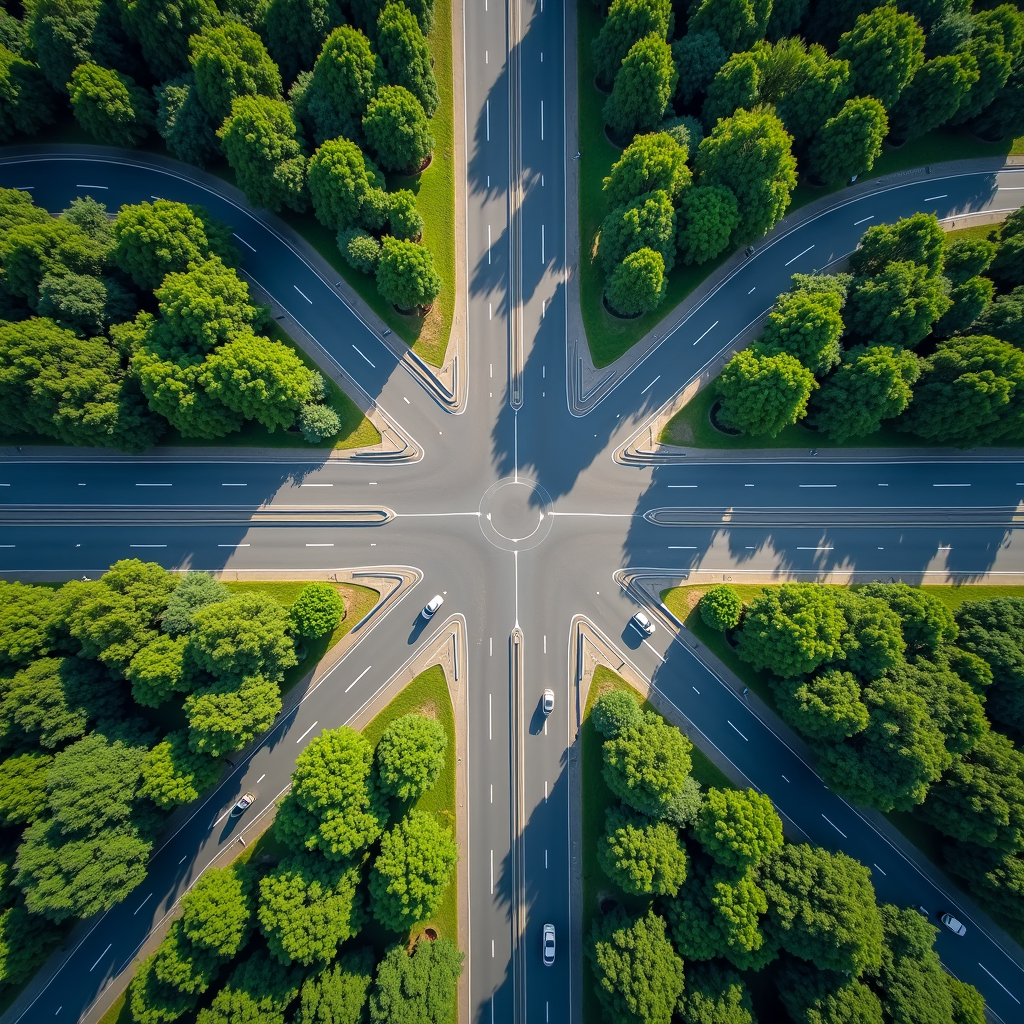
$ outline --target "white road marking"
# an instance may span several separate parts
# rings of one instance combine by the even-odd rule
[[[937,550],[945,550],[947,551],[952,549],[952,545],[939,545]]]
[[[873,867],[880,872],[883,876],[887,876],[887,873],[882,869],[880,867],[877,863],[873,863]]]
[[[492,694],[488,694],[488,722],[489,740],[493,740],[492,715]]]
[[[485,50],[485,64],[489,64],[489,51]]]
[[[823,819],[839,833],[844,839],[848,838],[846,834],[835,825],[823,812],[821,815]]]
[[[220,548],[247,548],[251,546],[250,543],[219,543],[217,546]]]
[[[130,544],[130,548],[166,548],[168,544]]]
[[[982,968],[985,972],[993,980],[1020,1006],[1020,1002],[1006,986],[1001,983],[982,963],[978,962],[978,966]]]
[[[548,801],[548,780],[545,780],[544,787],[545,796],[544,797],[545,803],[549,802]]]
[[[999,186],[997,191],[1009,191],[1024,190],[1024,186]]]
[[[490,784],[490,803],[493,804],[493,784]]]
[[[236,233],[232,232],[233,237],[234,237],[253,252],[256,252],[255,248],[244,239]]]
[[[545,869],[548,869],[548,851],[549,850],[545,849]]]
[[[174,485],[171,483],[136,483],[135,486],[138,487],[171,487]]]
[[[654,654],[663,665],[665,660],[651,644],[645,639],[643,642]]]
[[[969,483],[933,483],[932,487],[938,488],[943,487],[969,487],[972,485]]]
[[[0,544],[0,548],[7,549],[12,549],[16,547],[16,545],[12,544]]]
[[[949,197],[946,193],[941,195],[938,195],[930,197],[926,197],[925,202],[931,202],[940,199]]]
[[[746,487],[751,488],[755,486],[755,484],[751,483],[747,483],[743,486]]]
[[[375,368],[375,364],[354,344],[352,346],[355,351],[373,368]]]
[[[543,653],[545,654],[547,653],[546,648],[546,635],[543,635]]]
[[[787,782],[788,783],[790,783],[790,780],[784,775],[782,775],[783,780]]]
[[[185,861],[188,857],[187,853],[186,855],[181,858],[178,863],[179,865],[185,862]]]
[[[814,244],[812,244],[785,263],[784,266],[788,266],[795,261],[815,247]]]
[[[836,488],[837,484],[831,483],[833,484],[799,484],[798,486],[801,488]]]
[[[313,305],[312,300],[307,297],[298,287],[297,285],[293,285],[293,287],[298,293],[302,297],[310,304]]]
[[[798,546],[796,550],[823,551],[829,551],[833,550],[833,546]]]
[[[355,679],[349,685],[344,692],[346,693],[350,691],[370,670],[373,666],[367,666],[367,668]]]
[[[256,781],[257,786],[265,777],[267,773],[263,773]]]
[[[674,485],[667,485],[669,489],[695,489],[699,486],[695,484],[678,484]]]
[[[105,186],[86,184],[78,184],[75,188],[84,189],[96,189],[109,190],[109,186]]]
[[[747,294],[751,294],[756,290],[756,286],[749,290]]]
[[[145,897],[143,901],[136,909],[133,913],[133,916],[137,915],[137,914],[153,895],[152,892]]]
[[[411,403],[407,397],[403,396],[403,399],[406,403],[411,405]]]
[[[674,546],[668,546],[668,550],[696,550],[696,546],[687,546],[678,545]]]
[[[493,637],[489,637],[489,656],[493,656]]]
[[[542,265],[546,265],[545,252],[545,225],[541,224],[541,259]]]
[[[495,956],[495,942],[492,938],[491,946],[492,944],[492,958],[496,957]],[[493,997],[492,999],[492,1022],[493,1020]]]
[[[221,486],[224,487],[246,487],[248,483],[222,483]]]
[[[700,695],[700,691],[696,689],[696,687],[691,686],[691,687],[694,691],[696,693],[699,695]]]
[[[540,102],[540,133],[541,141],[544,141],[544,102],[542,99]]]
[[[730,721],[732,720],[727,720],[727,724],[729,724],[745,741],[749,742],[748,738]]]
[[[487,229],[488,235],[487,255],[488,257],[488,265],[490,265],[492,260],[491,253],[492,240],[491,231],[491,225],[489,224]]]
[[[493,848],[490,851],[490,892],[493,896],[494,888],[494,865]]]
[[[486,126],[486,141],[490,141],[490,128],[489,105],[489,100],[485,100],[485,104]]]
[[[645,387],[641,393],[643,395],[660,379],[661,375],[659,374],[652,382]]]
[[[719,321],[716,320],[714,323],[693,342],[693,346],[695,346],[716,326]]]
[[[313,722],[296,741],[297,744],[301,742],[316,726],[318,724],[318,720]]]
[[[0,483],[0,487],[9,487],[12,485],[9,483]],[[79,484],[79,486],[84,486],[84,484]]]
[[[90,969],[90,973],[98,966],[100,962],[106,954],[112,947],[112,942],[104,949],[99,958],[95,962]]]
[[[866,217],[854,222],[854,226],[856,226],[871,220],[874,219],[875,214],[870,216]]]
[[[876,485],[880,487],[887,487],[890,485],[887,483],[880,483]]]
[[[308,547],[334,547],[334,543],[306,543],[305,546]]]
[[[333,483],[314,483],[308,482],[300,484],[300,487],[333,487]]]

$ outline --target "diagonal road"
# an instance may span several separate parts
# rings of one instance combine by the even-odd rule
[[[257,786],[262,804],[282,790],[310,729],[346,722],[424,640],[415,609],[435,591],[467,618],[469,655],[469,935],[469,997],[473,1022],[578,1021],[581,950],[573,948],[567,758],[577,731],[566,670],[571,616],[584,613],[624,646],[633,646],[626,622],[636,605],[612,577],[622,567],[738,573],[855,571],[882,578],[1011,576],[1024,571],[1018,516],[1024,485],[1024,460],[1016,453],[697,459],[687,465],[620,465],[611,456],[783,290],[791,273],[822,268],[852,249],[865,226],[924,209],[946,216],[1019,206],[1024,180],[1016,170],[937,174],[927,182],[891,183],[770,239],[587,417],[573,416],[566,401],[566,161],[576,147],[565,126],[565,10],[557,0],[476,0],[464,8],[469,372],[467,411],[456,418],[444,411],[290,244],[286,230],[202,181],[117,154],[14,150],[0,158],[0,185],[31,188],[36,202],[56,211],[86,192],[115,206],[156,196],[204,204],[236,232],[244,268],[423,447],[424,459],[411,465],[339,463],[302,454],[291,461],[177,454],[134,458],[40,450],[7,453],[0,465],[0,572],[94,575],[117,558],[138,556],[176,567],[281,570],[406,563],[425,574],[412,599],[397,604],[156,855],[145,887],[103,917],[32,1002],[18,1002],[3,1020],[78,1019],[123,971],[144,936],[232,833],[220,817],[239,792]],[[961,895],[938,892],[850,807],[830,793],[768,722],[664,629],[631,654],[640,669],[810,838],[872,864],[881,897],[965,911]],[[951,971],[979,986],[1001,1020],[1020,1020],[1024,972],[974,921],[968,943],[943,934],[939,950]],[[548,920],[558,928],[559,952],[553,969],[540,965],[540,928]],[[336,520],[354,509],[394,511],[388,522],[370,526]],[[544,687],[556,692],[556,710],[545,722],[537,709]],[[513,673],[512,636],[521,637],[519,672]]]

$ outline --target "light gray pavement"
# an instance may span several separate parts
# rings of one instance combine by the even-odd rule
[[[624,566],[683,572],[808,574],[855,570],[883,578],[994,579],[1024,572],[1024,555],[1015,516],[1024,486],[1024,462],[1016,455],[916,455],[894,461],[885,453],[704,460],[684,465],[618,465],[611,456],[782,289],[792,271],[816,269],[850,246],[866,225],[927,208],[946,214],[1020,204],[1019,172],[989,170],[882,189],[790,232],[745,264],[588,416],[572,416],[566,401],[566,165],[576,151],[564,128],[565,8],[556,0],[504,4],[476,0],[465,7],[467,336],[469,349],[466,412],[454,417],[345,305],[337,290],[261,219],[179,174],[104,158],[0,159],[0,185],[30,187],[37,202],[56,210],[87,191],[115,206],[157,195],[205,204],[243,239],[243,266],[423,450],[420,462],[370,465],[308,456],[249,458],[244,453],[126,458],[29,449],[0,459],[0,570],[9,577],[44,571],[72,576],[97,573],[117,558],[138,556],[179,568],[297,570],[393,563],[416,566],[425,578],[346,658],[262,749],[284,781],[309,725],[338,725],[403,662],[423,634],[414,612],[435,591],[467,621],[469,875],[468,960],[471,1019],[479,1024],[579,1020],[579,949],[571,944],[568,754],[575,727],[566,662],[572,615],[585,614],[615,641],[630,645],[626,622],[636,606],[612,578]],[[792,752],[768,732],[754,741],[732,691],[660,633],[635,653],[640,667],[664,692],[702,691],[684,711],[765,789]],[[100,922],[118,942],[90,939],[70,957],[30,1009],[18,1003],[3,1020],[75,1019],[130,958],[149,912],[131,898]],[[785,811],[809,836],[886,868],[893,851],[858,824],[805,766]],[[961,944],[943,937],[942,956],[952,971],[978,985],[1003,1020],[1020,1020],[1024,975],[979,925]],[[267,770],[253,761],[210,800],[161,855],[192,868],[223,827],[215,821],[236,790]],[[310,507],[329,511],[356,505],[393,509],[395,520],[372,528],[308,522]],[[899,867],[875,879],[882,895],[905,903],[932,898],[926,881]],[[509,407],[509,309],[522,309],[522,408]],[[522,836],[523,936],[513,926],[513,834]],[[511,698],[509,636],[517,624],[523,638],[523,692]],[[521,124],[509,122],[509,25],[519,66]],[[554,922],[561,940],[555,967],[540,965],[540,927]],[[513,816],[512,740],[521,741],[520,817]],[[510,210],[520,221],[514,289],[510,294]],[[169,899],[187,877],[161,861],[150,875],[169,880]],[[557,692],[556,710],[544,725],[536,710],[545,685]],[[260,508],[281,511],[288,525],[244,521]],[[513,212],[507,188],[513,169],[523,188]],[[236,520],[197,527],[196,516]],[[821,829],[822,813],[840,827]]]

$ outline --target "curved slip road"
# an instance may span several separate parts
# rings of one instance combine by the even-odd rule
[[[1014,456],[806,457],[695,462],[687,466],[622,467],[610,455],[785,287],[791,272],[816,270],[852,247],[866,225],[928,208],[942,215],[1018,205],[1024,181],[1016,171],[959,175],[883,189],[776,238],[717,291],[590,416],[576,419],[567,410],[565,366],[565,163],[562,6],[550,0],[510,7],[485,0],[464,8],[466,50],[469,404],[460,417],[445,413],[286,242],[244,209],[179,175],[110,158],[13,154],[0,162],[0,185],[31,188],[36,201],[56,211],[86,192],[114,206],[155,196],[205,204],[236,231],[245,271],[289,311],[424,449],[424,460],[408,465],[335,464],[303,454],[291,463],[232,458],[49,456],[41,449],[5,458],[0,467],[1,570],[10,575],[45,569],[70,575],[96,574],[117,558],[139,556],[177,567],[285,570],[383,564],[414,564],[425,580],[390,612],[156,856],[147,884],[105,916],[32,1004],[18,1003],[5,1019],[78,1019],[131,958],[141,939],[231,834],[219,819],[239,791],[256,786],[263,804],[286,786],[295,755],[318,729],[347,721],[424,640],[414,612],[434,592],[445,592],[447,609],[465,613],[469,629],[469,934],[464,936],[473,1022],[578,1020],[580,950],[573,945],[567,759],[577,730],[567,678],[567,638],[572,615],[585,614],[626,647],[633,641],[625,625],[635,606],[611,577],[616,569],[821,572],[844,568],[878,575],[1020,573],[1024,559],[1014,517],[1024,486],[1024,464]],[[657,686],[810,837],[870,863],[881,899],[959,909],[961,896],[939,893],[839,799],[734,695],[663,629],[632,655]],[[1024,973],[973,921],[968,942],[943,934],[938,947],[949,969],[978,986],[1002,1020],[1020,1020]],[[351,505],[393,508],[397,518],[382,527],[351,527],[308,517]],[[548,920],[557,926],[560,950],[553,969],[540,965],[540,927]],[[517,624],[522,637],[522,690],[510,677],[510,637]],[[549,685],[557,694],[555,713],[545,723],[537,712],[541,691]],[[247,522],[249,514],[266,506],[286,515],[282,525]],[[510,308],[518,312],[510,345]]]

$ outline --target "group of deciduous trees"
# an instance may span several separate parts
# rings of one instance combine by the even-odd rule
[[[164,1024],[198,1010],[198,1024],[236,1024],[244,1020],[280,1020],[292,1008],[296,1024],[337,1024],[367,1020],[374,1024],[448,1024],[453,1017],[463,956],[449,938],[421,939],[410,953],[406,941],[413,926],[432,916],[451,878],[458,857],[451,831],[432,814],[414,806],[443,771],[447,747],[446,731],[436,719],[412,712],[392,721],[375,747],[362,735],[346,727],[321,732],[298,757],[290,793],[279,808],[274,834],[289,852],[278,861],[208,871],[182,901],[183,917],[174,923],[158,950],[142,964],[131,985],[131,1011],[137,1024]],[[371,913],[384,928],[400,937],[375,967],[373,950],[356,939]],[[292,618],[305,618],[310,602],[294,602]]]
[[[887,136],[899,144],[946,124],[966,124],[985,137],[1000,138],[1024,131],[1024,15],[1009,3],[973,14],[954,1],[873,5],[855,0],[809,6],[808,0],[699,0],[689,6],[686,22],[668,0],[613,0],[591,50],[598,86],[610,91],[603,114],[610,133],[627,149],[605,185],[611,211],[602,225],[600,243],[608,306],[621,315],[632,316],[654,309],[664,296],[665,278],[678,256],[684,263],[699,263],[718,255],[730,242],[762,235],[785,214],[799,169],[814,181],[833,186],[871,169]],[[652,175],[619,174],[631,187],[623,190],[616,168],[654,167]],[[762,376],[789,380],[791,366],[768,366]],[[684,165],[693,157],[693,176]],[[679,143],[673,151],[664,135]]]
[[[200,208],[163,200],[123,207],[112,221],[95,199],[78,199],[56,219],[34,205],[26,192],[2,189],[0,201],[0,433],[41,434],[69,444],[112,447],[136,453],[154,444],[171,424],[183,437],[212,439],[226,435],[253,419],[271,430],[299,425],[308,441],[318,442],[337,434],[341,425],[337,413],[324,403],[324,381],[286,345],[261,336],[267,310],[251,302],[247,283],[238,276],[229,231]]]
[[[61,932],[60,925],[111,907],[143,880],[151,848],[168,811],[194,800],[220,776],[223,756],[241,748],[270,726],[281,707],[280,686],[286,670],[297,663],[293,636],[329,635],[345,610],[331,585],[312,583],[302,590],[291,612],[262,591],[233,593],[206,573],[170,574],[156,564],[130,560],[116,563],[100,580],[71,581],[58,589],[0,582],[0,823],[4,828],[0,878],[0,986],[23,982]],[[171,712],[184,726],[168,732],[160,724]]]
[[[255,5],[199,0],[190,4],[152,0],[38,0],[26,6],[23,22],[5,13],[6,32],[0,33],[0,141],[35,132],[55,119],[61,106],[69,102],[80,125],[99,142],[122,147],[136,146],[156,130],[174,156],[201,166],[226,158],[249,201],[260,207],[304,211],[311,201],[318,217],[339,234],[339,247],[353,267],[377,274],[381,295],[402,308],[431,305],[440,288],[430,252],[419,243],[423,225],[411,190],[387,191],[379,170],[414,175],[428,162],[434,145],[429,123],[440,102],[426,35],[433,25],[433,0],[338,3],[334,0],[269,0]],[[355,163],[375,193],[363,216],[333,216],[361,184],[337,172],[338,149],[355,151]],[[350,252],[351,231],[369,238]],[[367,146],[377,163],[362,155],[361,146]]]
[[[767,588],[744,609],[735,591],[726,585],[712,588],[701,598],[700,614],[711,627],[732,630],[740,658],[770,673],[779,711],[818,753],[821,773],[838,792],[882,810],[912,811],[947,836],[946,863],[1003,913],[1024,922],[1024,756],[1016,745],[1024,736],[1024,601],[1012,598],[963,602],[954,616],[935,596],[903,584],[870,584],[853,590],[809,584],[790,584]]]
[[[850,260],[850,273],[820,276],[794,275],[790,291],[780,295],[767,320],[762,337],[728,363],[715,386],[722,405],[717,417],[722,424],[746,434],[772,436],[806,416],[808,423],[839,443],[874,433],[886,419],[924,439],[963,447],[1024,439],[1024,328],[1024,214],[1016,212],[992,232],[993,240],[967,238],[950,241],[933,215],[922,214],[868,229]]]
[[[808,844],[784,844],[782,823],[768,798],[752,790],[708,789],[703,794],[689,773],[689,741],[654,713],[642,711],[630,692],[612,688],[594,702],[593,725],[602,738],[604,780],[621,803],[607,808],[606,831],[598,845],[598,860],[609,881],[634,903],[649,898],[648,909],[630,912],[620,905],[595,920],[586,950],[594,976],[597,996],[609,1024],[753,1024],[753,1004],[742,972],[758,971],[781,958],[776,979],[780,1000],[796,1024],[880,1024],[883,1020],[921,1020],[981,1024],[985,1017],[980,994],[946,975],[932,946],[938,930],[914,910],[878,905],[868,869],[853,859]],[[732,599],[717,587],[705,606],[712,621],[732,621]]]

